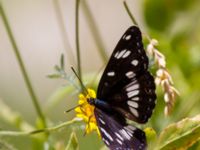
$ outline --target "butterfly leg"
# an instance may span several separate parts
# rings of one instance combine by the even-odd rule
[[[88,119],[88,120],[84,134],[84,137],[87,133],[87,130],[90,130],[90,122],[92,117],[94,117],[94,115],[90,115]]]
[[[84,137],[87,133],[86,132],[89,127],[89,131],[90,129],[90,123],[91,119],[94,115],[93,114],[89,116],[88,120],[84,134]],[[87,115],[86,111],[81,107],[80,108],[83,114],[84,113],[86,115]]]

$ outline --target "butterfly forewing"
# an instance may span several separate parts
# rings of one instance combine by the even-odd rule
[[[97,97],[101,99],[107,98],[107,96],[113,88],[115,88],[118,83],[127,76],[128,77],[126,81],[126,83],[128,83],[130,79],[129,78],[135,74],[147,69],[148,63],[148,59],[143,48],[141,33],[138,27],[134,26],[132,26],[127,30],[121,38],[114,50],[106,67],[99,84],[97,92]]]
[[[98,126],[103,140],[109,149],[114,150],[145,150],[146,148],[146,139],[145,135],[143,131],[133,126],[129,125],[127,125],[125,120],[121,115],[116,112],[104,112],[101,110],[97,108],[96,107],[94,111],[95,113],[95,118],[96,116]]]
[[[147,71],[148,67],[148,59],[145,52],[143,47],[141,33],[138,27],[134,26],[128,29],[122,37],[118,43],[112,54],[107,66],[101,78],[97,92],[97,98],[101,100],[109,103],[113,108],[119,112],[125,117],[140,123],[146,123],[150,117],[155,106],[155,101],[156,97],[155,92],[155,87],[154,80],[150,73]]]

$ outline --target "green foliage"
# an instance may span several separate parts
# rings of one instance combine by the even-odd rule
[[[167,1],[157,0],[153,0],[155,1],[150,0],[146,0],[145,3],[145,18],[148,25],[150,27],[157,30],[161,31],[165,29],[169,24],[169,23],[172,19],[173,15],[171,9],[171,7],[165,3]]]
[[[59,65],[55,65],[54,67],[54,71],[55,69],[56,73],[48,75],[47,77],[51,78],[52,79],[62,78],[68,80],[69,78],[66,72],[65,71],[65,65],[64,56],[62,53],[60,59],[60,64]]]
[[[171,150],[175,149],[177,150],[186,149],[190,147],[195,143],[200,140],[200,115],[195,116],[197,117],[191,118],[187,118],[177,123],[173,123],[167,127],[161,132],[158,143],[158,146],[157,146],[159,150]]]
[[[160,31],[162,32],[170,27],[172,22],[174,22],[177,18],[177,14],[183,12],[185,12],[192,8],[193,5],[199,5],[195,3],[198,0],[183,0],[185,1],[179,0],[145,0],[144,3],[144,15],[146,22],[150,28],[154,29],[155,30]]]
[[[153,149],[155,146],[154,142],[155,144],[157,140],[157,135],[155,130],[153,128],[147,127],[149,128],[145,128],[144,132],[145,132],[147,140],[147,143],[150,143],[148,145],[148,149]]]
[[[0,140],[0,150],[16,150],[13,146],[4,141]]]
[[[65,150],[77,150],[78,148],[78,142],[75,132],[72,132],[69,139],[68,144]]]

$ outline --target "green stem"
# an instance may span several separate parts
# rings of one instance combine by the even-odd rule
[[[76,48],[77,60],[78,74],[78,75],[82,82],[81,66],[80,50],[79,39],[79,8],[80,0],[76,0],[75,16],[75,28],[76,40],[75,38],[76,44]]]
[[[102,39],[100,35],[100,33],[95,22],[95,18],[94,18],[88,5],[86,0],[84,0],[82,1],[83,9],[84,13],[85,13],[89,28],[90,28],[91,32],[92,33],[95,40],[96,44],[98,48],[98,51],[100,55],[102,60],[104,63],[108,61],[108,56],[105,50],[106,49],[103,43]]]
[[[135,19],[131,13],[131,12],[125,0],[124,1],[123,3],[126,10],[133,23],[134,24],[138,26],[138,24]]]
[[[2,17],[3,22],[5,26],[7,33],[11,43],[16,57],[20,67],[25,83],[27,87],[33,103],[35,107],[37,113],[41,120],[44,127],[46,127],[46,123],[45,118],[43,114],[39,105],[38,100],[35,94],[30,81],[29,77],[27,73],[22,59],[18,48],[11,29],[8,21],[4,10],[2,5],[0,1],[0,13]]]
[[[27,132],[23,131],[0,131],[0,137],[3,136],[26,136],[33,135],[41,133],[45,133],[43,132],[47,133],[51,132],[56,131],[59,129],[74,123],[77,122],[81,121],[79,120],[81,119],[75,118],[71,120],[58,125],[53,127],[41,129]]]
[[[63,43],[63,45],[67,53],[68,59],[71,64],[74,64],[75,63],[75,59],[73,58],[75,58],[73,52],[71,51],[72,49],[70,46],[70,45],[67,34],[66,27],[64,22],[63,17],[61,10],[60,3],[59,5],[59,0],[53,0],[53,3],[55,11],[56,17],[58,24],[61,36]]]

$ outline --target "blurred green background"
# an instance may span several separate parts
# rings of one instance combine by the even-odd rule
[[[54,126],[60,123],[70,120],[75,116],[74,111],[64,115],[65,110],[76,105],[79,92],[77,88],[73,88],[72,82],[75,82],[70,66],[76,67],[77,64],[75,38],[75,0],[33,0],[20,0],[16,1],[10,0],[1,0],[4,9],[18,47],[33,87],[46,118],[49,126]],[[126,0],[127,4],[138,23],[143,33],[159,41],[158,49],[164,54],[167,60],[167,68],[173,78],[175,87],[179,90],[181,96],[177,98],[176,105],[173,112],[169,117],[165,117],[163,112],[165,105],[161,88],[157,87],[157,92],[158,96],[156,108],[150,122],[144,127],[153,127],[158,134],[169,124],[178,121],[184,118],[197,115],[200,111],[200,6],[200,0],[145,0],[141,1],[131,0]],[[109,0],[94,1],[92,0],[80,0],[79,22],[80,36],[81,66],[84,80],[83,82],[96,88],[100,74],[99,73],[105,65],[116,44],[124,32],[132,23],[123,5],[123,1]],[[14,114],[19,113],[20,118],[33,126],[38,125],[36,112],[27,89],[2,19],[0,21],[0,101],[4,102]],[[70,134],[73,129],[77,134],[80,149],[99,149],[104,145],[96,134],[91,134],[84,137],[84,124],[78,123],[59,131],[51,133],[45,145],[38,139],[23,137],[3,137],[3,140],[10,144],[17,149],[61,149],[66,146]],[[0,114],[0,130],[19,130],[18,123],[12,121],[12,115],[7,110],[3,104],[0,108],[5,115]],[[65,57],[65,69],[70,80],[54,79],[47,78],[47,75],[54,73],[54,66],[59,63],[62,52]]]

